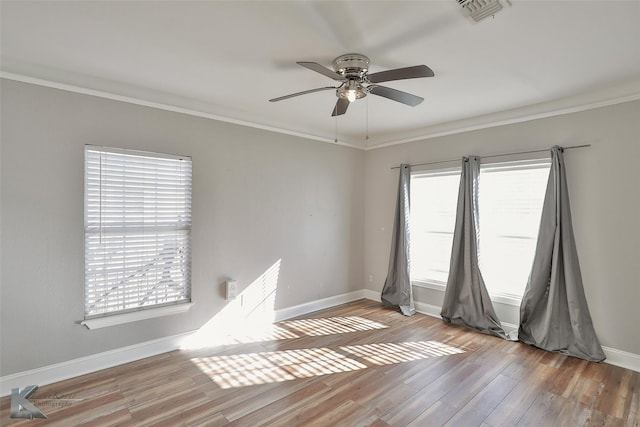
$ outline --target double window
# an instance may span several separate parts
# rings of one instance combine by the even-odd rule
[[[479,264],[486,286],[493,299],[517,303],[522,297],[532,265],[547,180],[549,175],[550,163],[549,159],[481,165],[478,196],[479,204]],[[446,284],[448,275],[457,204],[460,169],[418,172],[412,173],[411,192],[411,273],[412,281],[438,287]]]
[[[190,250],[192,166],[190,157],[175,156],[100,147],[86,146],[85,151],[85,319],[124,313],[175,304],[190,302]]]

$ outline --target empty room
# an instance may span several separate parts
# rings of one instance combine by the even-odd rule
[[[640,426],[640,174],[640,1],[433,0],[421,1],[0,1],[0,426]]]

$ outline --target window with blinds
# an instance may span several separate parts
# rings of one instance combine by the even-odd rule
[[[550,169],[550,160],[515,162],[503,164],[488,164],[481,167],[478,196],[479,206],[479,259],[480,267],[487,289],[492,296],[505,297],[520,300],[524,292],[534,257],[546,187]]]
[[[85,234],[85,319],[175,304],[190,302],[190,250],[192,163],[189,157],[158,154],[101,147],[85,146],[85,195],[84,212]]]
[[[486,285],[492,299],[505,298],[511,301],[520,300],[524,291],[533,260],[550,164],[548,159],[481,165],[478,196],[479,204],[479,254],[480,268]],[[420,172],[412,173],[411,190],[410,230],[411,240],[411,275],[412,281],[445,286],[448,276],[452,242],[455,223],[460,170],[450,171]]]
[[[455,222],[458,190],[460,178],[460,169],[453,170],[412,174],[411,180],[410,215],[410,257],[411,261],[410,273],[413,280],[445,285],[447,281],[449,268]]]

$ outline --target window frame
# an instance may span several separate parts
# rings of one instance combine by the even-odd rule
[[[192,160],[190,156],[176,155],[93,145],[84,145],[84,265],[83,298],[84,320],[79,323],[90,329],[99,328],[185,312],[193,306],[191,290],[191,236]],[[180,171],[178,178],[180,185],[177,202],[169,206],[177,210],[174,218],[158,220],[162,213],[161,202],[157,199],[148,199],[144,196],[138,196],[139,202],[143,204],[142,224],[130,224],[130,220],[135,214],[140,215],[140,207],[121,215],[121,222],[111,228],[119,230],[115,233],[125,242],[128,236],[144,234],[149,231],[156,237],[149,242],[155,242],[156,246],[172,234],[182,241],[177,243],[180,250],[186,249],[186,253],[180,256],[178,252],[171,257],[171,265],[177,258],[180,288],[187,294],[184,298],[140,306],[117,309],[106,307],[106,311],[90,314],[88,292],[92,291],[89,281],[95,278],[106,280],[100,271],[94,270],[96,274],[90,274],[89,260],[100,252],[100,245],[97,250],[94,243],[89,244],[89,239],[94,239],[99,236],[101,246],[104,230],[102,214],[108,209],[102,206],[102,186],[103,180],[101,163],[98,180],[100,208],[90,207],[90,197],[96,197],[95,185],[90,188],[90,179],[95,178],[95,168],[91,171],[90,163],[95,157],[104,155],[123,155],[117,162],[122,164],[122,175],[133,173],[125,169],[130,161],[137,162],[158,161],[148,172],[156,173],[163,168],[159,165],[164,160],[188,161],[187,167],[182,171],[183,163],[170,172]],[[120,246],[117,251],[133,254],[143,260],[143,256],[138,249]],[[152,180],[151,188],[157,192],[160,187],[160,178]],[[123,176],[121,182],[137,183],[138,179]],[[152,200],[151,216],[147,212],[147,200]],[[133,189],[139,191],[147,188],[145,183]],[[128,304],[133,302],[136,297],[125,297]],[[138,290],[138,285],[133,285],[128,288]],[[100,219],[89,218],[97,213]],[[141,167],[147,173],[147,164]],[[176,208],[182,204],[184,210]],[[172,176],[170,184],[176,180]],[[122,193],[123,206],[125,197]],[[155,218],[148,222],[149,217]]]
[[[547,179],[548,180],[551,164],[551,157],[534,157],[532,158],[500,161],[498,162],[489,162],[480,165],[480,174],[482,177],[483,169],[486,172],[493,172],[497,170],[509,171],[513,171],[525,169],[529,170],[536,169],[547,169]],[[487,286],[487,290],[489,293],[492,301],[515,306],[520,306],[523,295],[500,292]],[[541,189],[542,193],[540,210],[542,211],[542,207],[544,201],[547,180],[545,180],[544,187]],[[538,220],[538,228],[534,239],[537,243],[541,216]],[[482,257],[482,241],[480,241],[480,257]],[[535,255],[535,246],[534,244],[533,257]],[[480,197],[480,205],[483,205]],[[531,264],[534,262],[532,256]],[[482,265],[481,259],[479,264]],[[479,220],[482,222],[482,218]],[[524,293],[524,289],[521,291]]]
[[[502,160],[483,163],[480,167],[480,174],[482,175],[483,169],[502,169],[509,170],[525,168],[529,165],[543,167],[542,165],[547,165],[550,171],[551,160],[548,156],[541,157],[538,152],[537,155],[522,156],[514,155],[505,156]],[[437,164],[412,170],[411,175],[411,179],[427,175],[458,174],[459,177],[461,173],[461,167],[437,167],[442,164]],[[417,278],[411,277],[411,283],[414,287],[439,291],[444,292],[446,289],[446,283],[432,278]],[[493,302],[514,306],[520,306],[522,296],[497,292],[490,290],[488,286],[488,291]]]
[[[441,163],[436,165],[428,165],[416,168],[412,168],[411,175],[411,180],[421,176],[433,176],[454,175],[458,175],[458,181],[461,174],[461,165],[454,166],[442,167]],[[444,292],[446,288],[446,280],[445,282],[430,278],[410,278],[411,284],[416,287],[440,291]],[[456,194],[456,201],[457,199],[457,192]]]

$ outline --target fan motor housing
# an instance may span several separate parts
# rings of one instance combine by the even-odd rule
[[[362,78],[367,72],[370,61],[369,58],[364,55],[355,53],[342,55],[334,59],[333,66],[334,71],[340,74],[346,78]]]

